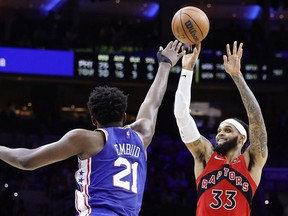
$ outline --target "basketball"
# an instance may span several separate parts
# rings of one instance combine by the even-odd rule
[[[173,17],[171,22],[171,26],[172,32],[176,39],[185,44],[190,45],[196,44],[204,40],[208,33],[210,28],[210,23],[208,18],[206,14],[200,9],[196,7],[191,6],[187,6],[180,9],[175,13]]]

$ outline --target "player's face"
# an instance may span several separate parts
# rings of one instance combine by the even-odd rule
[[[216,152],[224,155],[228,153],[228,152],[236,147],[238,143],[238,137],[239,133],[238,133],[236,128],[228,124],[224,123],[219,126],[216,137],[216,141],[215,150]]]

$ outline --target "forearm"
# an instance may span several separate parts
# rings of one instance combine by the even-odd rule
[[[200,134],[197,128],[196,124],[190,113],[191,88],[193,76],[193,71],[184,70],[182,69],[178,85],[175,96],[174,114],[176,119],[176,121],[180,134],[181,138],[184,143],[190,143],[200,138]]]
[[[250,143],[254,149],[260,149],[261,153],[263,157],[267,154],[266,150],[267,144],[267,133],[263,116],[261,110],[260,106],[255,96],[245,81],[243,76],[239,76],[231,76],[234,81],[238,89],[245,108],[246,110],[249,122],[249,127]],[[256,146],[259,145],[261,146]]]
[[[247,84],[242,75],[238,77],[232,77],[238,89],[245,108],[246,109],[250,125],[251,124],[255,124],[264,123],[264,121],[261,110],[260,106],[255,96]]]
[[[171,66],[169,63],[164,62],[159,64],[158,70],[154,80],[147,93],[144,100],[141,105],[138,112],[136,120],[143,119],[147,119],[151,120],[151,126],[154,128],[151,130],[154,130],[159,108],[162,102],[165,92],[167,88],[167,84]]]
[[[171,64],[164,62],[160,62],[159,65],[157,72],[157,73],[153,82],[149,89],[145,98],[144,102],[149,101],[150,105],[155,108],[159,108],[160,106],[166,91],[168,83],[168,79],[171,67]]]
[[[27,149],[21,148],[12,149],[4,146],[0,146],[0,159],[10,165],[19,169],[26,170],[28,170],[25,166],[24,156],[31,150]]]
[[[175,97],[175,103],[174,110],[174,114],[177,119],[182,118],[186,118],[190,113],[189,111],[191,99],[191,90],[193,75],[193,71],[187,71],[189,70],[182,69],[180,76],[179,81],[176,92]]]

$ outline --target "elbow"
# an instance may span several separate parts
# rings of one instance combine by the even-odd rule
[[[18,163],[19,168],[23,170],[32,171],[36,169],[38,167],[33,166],[32,161],[28,158],[24,156],[24,157],[19,158]]]
[[[184,107],[180,107],[176,105],[174,107],[174,115],[176,119],[181,119],[185,117],[185,116],[189,116],[190,115],[189,110],[188,110]]]
[[[184,117],[183,116],[183,107],[180,107],[178,103],[175,101],[174,108],[173,112],[176,119]]]

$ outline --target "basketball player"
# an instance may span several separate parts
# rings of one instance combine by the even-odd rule
[[[217,131],[215,148],[213,147],[209,140],[200,135],[194,120],[190,114],[189,109],[191,94],[191,86],[193,74],[193,68],[197,59],[189,56],[190,54],[184,55],[182,59],[182,69],[175,97],[175,102],[174,113],[182,140],[186,145],[194,159],[194,172],[196,180],[198,200],[196,214],[198,216],[213,216],[217,215],[226,216],[249,216],[252,199],[260,182],[262,170],[267,160],[268,155],[267,142],[267,133],[260,107],[254,95],[246,83],[241,72],[241,59],[243,50],[241,42],[238,48],[235,40],[231,54],[229,43],[226,47],[228,54],[223,56],[224,66],[225,71],[230,75],[239,91],[242,100],[247,113],[249,124],[249,128],[240,120],[233,118],[226,119],[220,123]],[[248,140],[250,136],[250,144],[245,151],[245,144]],[[200,48],[196,46],[193,53],[200,52]]]
[[[68,132],[58,141],[41,146],[35,149],[16,148],[16,149],[0,146],[0,159],[17,168],[25,170],[34,170],[38,168],[76,156],[78,157],[78,169],[75,174],[75,178],[78,188],[75,192],[75,206],[77,211],[77,215],[84,216],[136,216],[139,214],[142,202],[147,169],[147,149],[154,135],[158,111],[166,90],[170,70],[185,53],[181,43],[176,40],[168,43],[165,49],[160,48],[157,54],[159,65],[156,76],[137,114],[136,121],[128,125],[124,126],[126,116],[125,112],[127,107],[127,96],[117,88],[104,86],[96,87],[91,93],[87,104],[91,117],[92,122],[96,129],[92,131],[83,129],[75,129]]]

